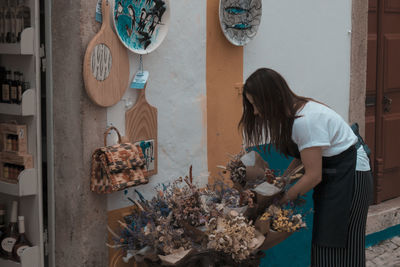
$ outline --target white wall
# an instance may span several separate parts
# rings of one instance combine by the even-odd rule
[[[134,188],[141,192],[149,199],[153,196],[155,186],[160,183],[167,183],[177,178],[188,174],[189,166],[193,164],[193,174],[202,185],[208,182],[207,160],[206,119],[206,94],[205,74],[206,68],[206,1],[170,0],[171,12],[169,31],[163,43],[151,54],[143,56],[144,64],[144,69],[149,71],[150,75],[146,91],[146,96],[149,103],[158,109],[158,174],[151,177],[149,184],[129,188],[127,196],[125,196],[123,191],[108,195],[108,209],[111,210],[131,205],[131,203],[125,198],[134,196]],[[121,134],[125,134],[125,113],[124,102],[122,101],[107,110],[107,121],[115,126],[120,130]],[[138,68],[139,57],[131,52],[130,56],[131,78]],[[129,89],[124,97],[129,98],[135,103],[137,94],[134,89]]]
[[[259,67],[268,67],[276,70],[284,76],[292,89],[295,93],[317,99],[327,104],[339,113],[344,119],[348,121],[350,77],[350,53],[351,35],[349,31],[351,27],[351,0],[337,0],[333,1],[327,0],[263,0],[263,13],[260,27],[255,39],[244,48],[244,80]]]
[[[111,210],[131,205],[126,196],[134,197],[133,190],[137,189],[150,199],[154,193],[153,188],[160,183],[167,183],[180,176],[186,175],[191,164],[193,164],[193,174],[204,185],[208,177],[207,167],[206,110],[206,1],[170,0],[171,8],[171,17],[168,35],[159,48],[150,54],[144,56],[144,69],[151,71],[146,93],[148,102],[158,109],[158,174],[150,178],[150,183],[129,189],[127,196],[122,191],[108,195],[108,209]],[[258,33],[254,40],[244,47],[244,78],[260,67],[268,67],[276,69],[285,77],[293,90],[298,94],[308,96],[324,102],[334,109],[347,120],[349,104],[350,64],[350,51],[351,1],[339,0],[335,1],[321,0],[263,0],[263,15]],[[125,129],[125,114],[124,101],[107,109],[108,123],[113,123],[124,135]],[[138,67],[139,57],[130,54],[131,78]],[[136,102],[136,91],[129,89],[124,97]]]

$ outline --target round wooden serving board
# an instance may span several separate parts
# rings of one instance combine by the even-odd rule
[[[129,79],[129,62],[127,50],[120,41],[111,28],[110,13],[110,3],[106,0],[102,0],[102,14],[103,22],[100,30],[90,42],[86,50],[83,67],[84,81],[86,90],[90,98],[99,106],[106,107],[116,104],[122,97],[128,87]]]

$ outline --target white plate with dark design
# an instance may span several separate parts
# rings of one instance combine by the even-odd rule
[[[132,52],[140,54],[148,54],[155,50],[162,42],[167,35],[170,16],[170,9],[169,0],[115,0],[114,4],[113,17],[115,29],[118,36],[122,43]]]
[[[262,11],[262,0],[220,0],[219,11],[219,16],[221,28],[226,38],[234,45],[239,46],[243,46],[250,42],[256,35],[259,26],[261,21]]]

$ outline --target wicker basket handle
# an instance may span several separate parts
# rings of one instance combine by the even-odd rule
[[[107,146],[107,136],[111,130],[113,130],[117,133],[118,137],[118,144],[122,143],[121,142],[121,136],[117,128],[113,126],[110,127],[105,131],[104,136],[104,146]]]

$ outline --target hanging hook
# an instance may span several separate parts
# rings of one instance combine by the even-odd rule
[[[143,74],[143,59],[141,54],[140,56],[139,71],[140,74]]]

